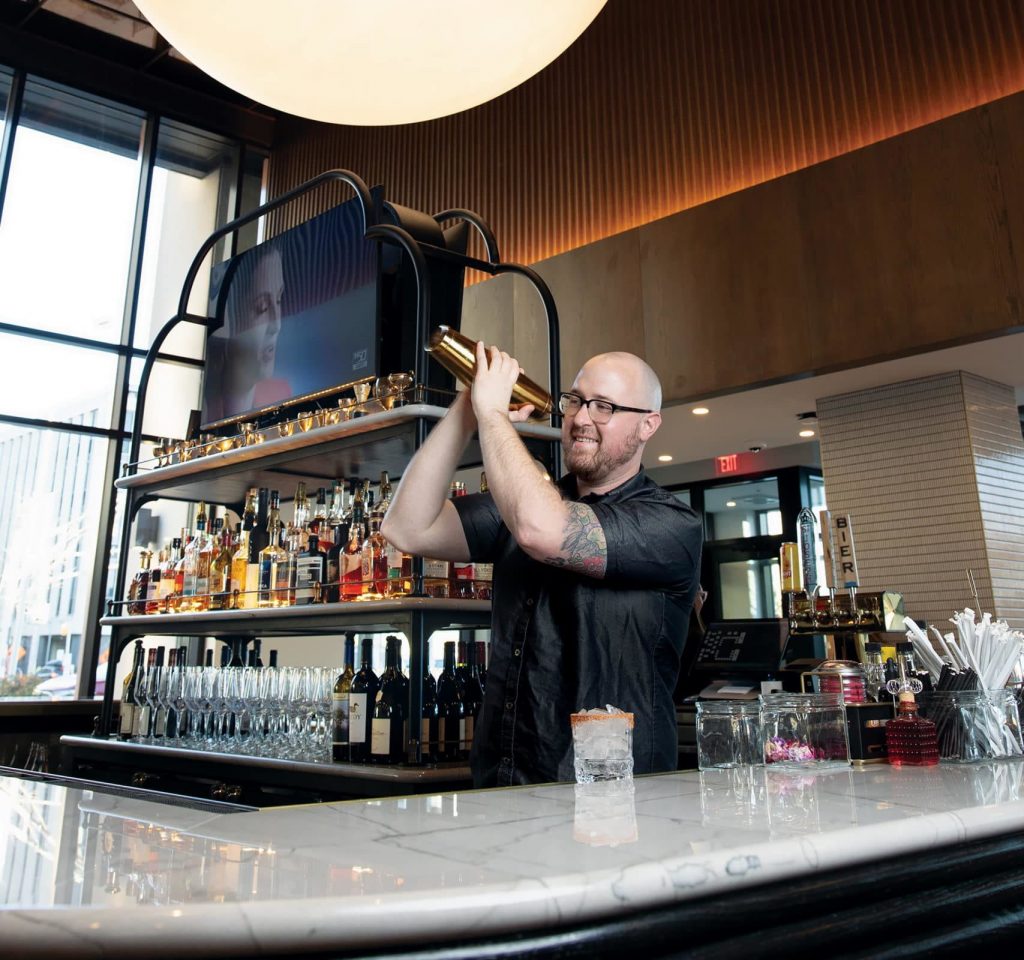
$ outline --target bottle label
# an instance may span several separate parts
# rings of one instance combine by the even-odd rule
[[[430,718],[423,718],[421,721],[421,734],[420,732],[421,747],[424,752],[429,752],[429,747],[431,746],[430,737]]]
[[[424,558],[423,563],[423,573],[424,577],[437,578],[448,578],[448,561],[428,558]]]
[[[296,584],[295,603],[300,604],[308,604],[316,602],[321,597],[314,584],[320,583],[323,569],[322,558],[315,556],[313,557],[298,557],[296,567]]]
[[[361,554],[344,554],[342,562],[342,577],[348,579],[353,574],[357,573],[361,578],[362,572],[362,558]]]
[[[337,559],[330,559],[327,564],[327,571],[326,578],[327,582],[332,584],[337,582],[339,578],[339,565]]]
[[[459,720],[459,738],[460,748],[464,748],[466,743],[467,729],[467,722],[465,718]]]
[[[155,731],[154,735],[157,737],[162,737],[166,735],[167,712],[162,709],[158,709],[156,718]]]
[[[473,741],[475,729],[474,718],[470,716],[464,720],[464,725],[465,733],[463,741],[465,750],[469,750]]]
[[[119,732],[121,736],[126,737],[131,736],[135,720],[135,706],[130,703],[126,703],[122,702],[120,709],[120,721]]]
[[[333,743],[338,744],[348,744],[350,737],[350,699],[348,694],[336,694],[333,698]]]
[[[366,721],[368,706],[368,696],[364,693],[351,693],[349,697],[349,742],[353,744],[361,744],[366,742]]]
[[[134,712],[135,714],[132,727],[132,737],[138,737],[148,732],[150,716],[150,707],[146,705],[139,708],[137,707]]]
[[[478,581],[493,581],[493,564],[489,563],[476,563],[475,570],[474,579]]]
[[[372,551],[368,550],[364,550],[361,555],[361,576],[364,581],[368,581],[372,579],[373,573],[373,558]]]
[[[372,755],[381,756],[389,756],[390,750],[391,720],[373,718],[371,726],[371,738],[370,751]]]

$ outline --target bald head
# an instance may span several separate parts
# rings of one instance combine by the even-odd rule
[[[662,401],[662,388],[657,374],[643,359],[631,353],[616,351],[596,355],[586,362],[578,374],[575,382],[579,382],[585,376],[596,377],[603,383],[608,383],[607,396],[615,402],[659,412]]]

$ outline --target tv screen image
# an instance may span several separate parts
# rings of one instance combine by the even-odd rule
[[[362,215],[358,200],[348,201],[212,268],[211,313],[220,323],[208,335],[203,395],[202,424],[211,427],[379,373],[379,244],[364,239]]]

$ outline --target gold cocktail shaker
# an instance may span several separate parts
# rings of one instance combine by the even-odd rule
[[[472,384],[476,371],[476,341],[442,324],[431,334],[428,352],[461,382],[468,386]],[[539,419],[549,417],[553,409],[552,397],[546,390],[521,373],[513,389],[510,407],[515,410],[525,404],[533,404],[535,408],[530,418]]]

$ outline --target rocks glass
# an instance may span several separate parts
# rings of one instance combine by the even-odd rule
[[[574,751],[574,765],[577,784],[613,780],[631,780],[633,770],[632,737],[634,722],[634,714],[617,711],[595,710],[571,714]]]

